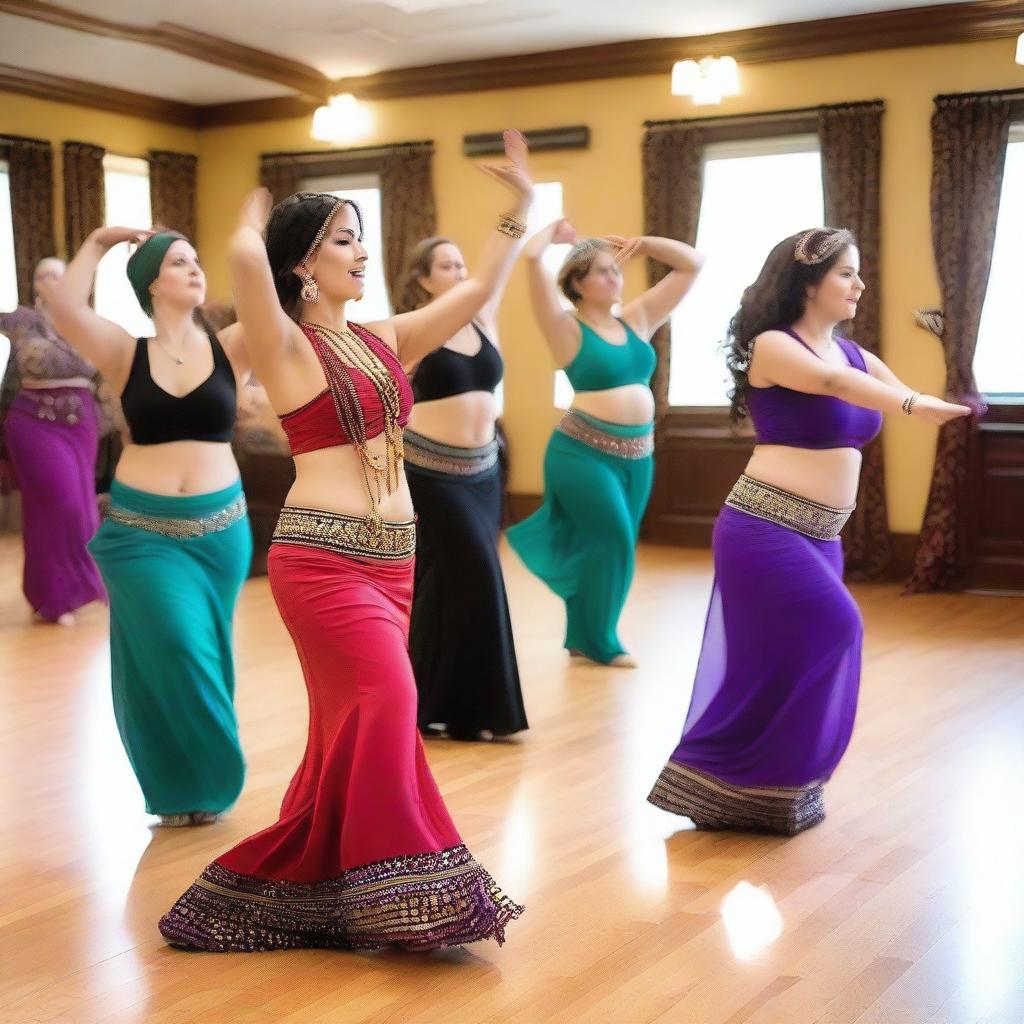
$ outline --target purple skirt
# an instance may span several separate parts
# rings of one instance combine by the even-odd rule
[[[28,602],[42,618],[52,621],[93,601],[107,598],[97,567],[85,547],[100,526],[94,485],[98,432],[93,395],[87,388],[53,388],[18,394],[5,421],[5,438],[22,495],[24,560],[23,589]]]
[[[805,787],[828,779],[841,759],[852,735],[859,685],[863,628],[859,608],[844,584],[841,540],[817,540],[786,527],[726,506],[719,515],[713,537],[715,579],[691,701],[681,739],[670,760],[730,784],[745,787]]]

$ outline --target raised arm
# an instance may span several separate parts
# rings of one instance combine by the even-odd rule
[[[759,377],[771,384],[810,394],[830,395],[862,407],[889,414],[905,413],[905,402],[916,393],[905,385],[889,383],[849,366],[844,367],[825,362],[806,350],[781,331],[766,331],[755,339],[751,369],[755,369]],[[939,425],[951,419],[971,415],[970,407],[950,403],[935,397],[921,394],[912,403],[912,415]]]
[[[89,304],[97,266],[104,255],[114,246],[123,242],[142,242],[151,232],[122,227],[105,227],[92,232],[59,279],[40,285],[40,293],[46,304],[48,313],[57,331],[120,392],[127,379],[135,349],[135,339],[120,326],[98,315]]]
[[[253,367],[261,380],[272,379],[274,367],[282,358],[296,353],[300,330],[280,306],[263,236],[263,231],[273,202],[268,189],[260,188],[250,193],[243,204],[239,223],[229,242],[227,256],[234,305],[240,327],[227,333],[229,345],[234,338],[242,337]]]
[[[649,338],[669,317],[691,288],[704,262],[704,256],[685,243],[656,236],[646,236],[630,239],[612,235],[605,238],[618,249],[617,258],[622,264],[636,255],[645,255],[668,266],[671,270],[662,280],[625,305],[622,310],[622,316],[643,338]]]
[[[542,261],[546,250],[553,244],[573,244],[577,239],[577,232],[567,220],[560,219],[548,225],[531,238],[524,252],[527,263],[529,293],[534,314],[556,363],[560,368],[568,365],[576,355],[581,341],[581,334],[578,322],[562,305],[556,283]]]
[[[404,365],[411,366],[450,339],[453,334],[472,320],[503,285],[522,246],[522,239],[496,229],[489,237],[476,263],[475,273],[426,306],[368,326],[371,330],[394,343],[399,357]],[[482,165],[480,170],[504,186],[515,198],[510,208],[506,199],[498,219],[500,224],[506,219],[524,223],[533,197],[533,186],[526,163],[526,146],[520,132],[505,131],[506,155],[510,162],[504,166]]]

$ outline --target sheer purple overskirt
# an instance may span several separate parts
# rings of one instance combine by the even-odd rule
[[[842,580],[843,558],[840,540],[819,541],[787,528],[726,506],[719,515],[713,537],[715,579],[689,711],[681,740],[671,759],[735,785],[798,787],[830,778],[850,741],[858,697],[863,629],[860,611]]]

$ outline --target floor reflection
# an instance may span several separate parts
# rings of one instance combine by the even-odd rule
[[[757,887],[746,881],[741,881],[726,895],[721,907],[721,914],[731,947],[736,958],[740,960],[754,959],[781,935],[783,930],[783,918],[766,885]]]

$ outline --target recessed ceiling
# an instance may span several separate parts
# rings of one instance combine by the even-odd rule
[[[311,66],[331,78],[357,76],[394,69],[638,39],[699,35],[758,26],[959,2],[955,0],[833,0],[825,6],[818,0],[718,0],[715,4],[670,0],[648,0],[631,4],[616,0],[349,0],[304,0],[294,5],[275,0],[182,0],[172,4],[151,0],[65,0],[60,6],[79,14],[146,28],[166,21]],[[0,63],[193,104],[211,104],[292,94],[289,87],[197,61],[164,49],[63,28],[11,14],[0,14]]]

